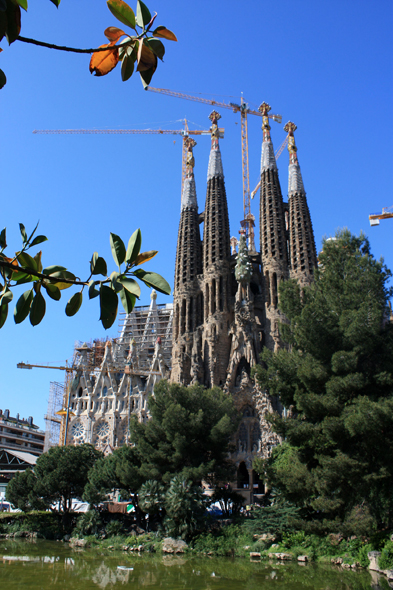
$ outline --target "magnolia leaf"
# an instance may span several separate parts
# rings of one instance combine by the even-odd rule
[[[16,324],[23,322],[26,318],[28,316],[33,298],[33,288],[32,290],[27,291],[21,295],[16,304],[14,311],[14,320]]]
[[[113,257],[115,262],[119,267],[125,261],[126,251],[125,246],[121,238],[117,234],[110,233],[110,243]]]
[[[119,60],[118,48],[117,46],[113,47],[114,41],[109,44],[100,46],[100,48],[109,47],[108,51],[104,51],[95,53],[94,52],[91,58],[89,68],[91,73],[93,73],[97,76],[102,76],[106,75],[115,68]]]
[[[100,294],[100,308],[101,310],[100,319],[104,328],[107,329],[111,327],[116,320],[118,303],[118,297],[116,293],[109,287],[105,285],[101,285]]]
[[[58,265],[51,265],[53,266],[49,266],[44,269],[43,268],[42,274],[49,275],[50,275],[55,272],[61,271],[65,271],[67,270],[66,267],[65,267]]]
[[[134,262],[135,266],[140,265],[150,260],[155,257],[158,252],[159,251],[146,251],[148,252],[141,253],[138,255]]]
[[[30,309],[30,322],[32,326],[38,325],[42,320],[45,314],[46,308],[46,302],[40,291],[34,297]]]
[[[121,75],[122,81],[127,81],[132,75],[134,71],[135,58],[131,56],[125,55],[122,61],[121,71]]]
[[[7,80],[4,71],[0,69],[0,89],[2,89],[5,85]],[[0,40],[2,39],[1,32],[0,33]]]
[[[146,90],[150,83],[153,76],[155,72],[156,68],[149,68],[151,69],[141,72],[140,73],[141,80],[144,88]]]
[[[6,38],[10,46],[15,41],[20,34],[21,26],[21,11],[19,6],[8,0],[6,12],[7,22]]]
[[[23,267],[31,269],[32,271],[36,271],[38,270],[36,260],[28,254],[26,252],[22,252],[20,253],[16,253],[17,259],[20,265]]]
[[[121,284],[117,280],[120,275],[121,274],[115,271],[111,273],[110,278],[111,284],[111,288],[117,293],[123,288]]]
[[[43,242],[48,240],[46,236],[40,235],[36,237],[35,237],[30,246],[31,247],[35,246]]]
[[[153,74],[157,67],[157,57],[149,47],[141,40],[139,44],[138,54],[137,58],[138,60],[138,64],[137,71],[144,72],[148,70],[153,69]]]
[[[107,0],[107,4],[109,9],[112,13],[119,21],[135,30],[135,24],[136,24],[134,12],[131,7],[122,0]]]
[[[63,270],[65,271],[54,272],[50,274],[51,283],[52,284],[53,284],[61,290],[67,289],[68,288],[72,286],[72,283],[66,283],[61,281],[61,279],[77,280],[76,279],[76,277],[71,272],[67,271]]]
[[[14,0],[18,5],[26,11],[27,11],[28,5],[28,4],[27,0]]]
[[[71,298],[69,300],[66,306],[65,312],[68,317],[71,317],[76,314],[79,310],[82,304],[83,296],[82,297],[82,292],[78,292],[74,294],[73,294]]]
[[[150,40],[145,40],[145,43],[147,43],[149,47],[159,59],[163,60],[163,59],[165,52],[165,47],[162,42],[157,39],[148,39]]]
[[[156,273],[152,272],[147,272],[142,269],[137,269],[133,274],[139,279],[143,281],[147,286],[152,287],[158,291],[164,294],[169,295],[171,292],[171,287],[164,278],[160,275]]]
[[[1,249],[5,249],[7,245],[6,240],[6,228],[5,228],[1,231],[0,236],[0,247]]]
[[[56,285],[50,284],[45,284],[44,282],[44,287],[49,297],[56,301],[60,300],[61,296],[61,293],[59,289]]]
[[[39,221],[38,221],[35,227],[29,237],[27,241],[30,243],[30,242],[34,235],[38,227],[39,223]]]
[[[28,238],[27,235],[24,225],[20,223],[19,225],[23,243],[24,244],[26,243]]]
[[[101,257],[99,257],[97,252],[94,252],[92,259],[90,262],[91,274],[93,275],[97,275],[99,274],[103,276],[107,276],[107,265],[105,260]]]
[[[0,305],[5,304],[7,304],[12,301],[13,297],[13,296],[12,292],[8,289],[7,288],[5,292],[1,294],[0,299]]]
[[[137,229],[132,235],[129,240],[125,260],[127,264],[133,264],[136,258],[139,254],[142,242],[142,238],[140,229]]]
[[[123,288],[119,293],[122,304],[124,309],[127,314],[131,313],[134,307],[136,301],[136,297],[130,293],[130,292]]]
[[[149,10],[145,4],[140,0],[138,0],[137,5],[136,23],[137,23],[139,27],[144,28],[148,25],[151,20],[151,14]]]
[[[19,285],[28,282],[30,282],[33,278],[32,276],[24,272],[13,272],[12,275],[12,280],[13,280]]]
[[[0,306],[0,329],[2,328],[5,323],[6,320],[8,315],[8,305],[6,304],[4,304]]]
[[[98,281],[90,281],[89,284],[89,288],[88,292],[89,296],[89,299],[92,299],[100,295],[100,291],[95,288],[97,284],[101,283]]]
[[[163,26],[159,26],[152,33],[154,37],[164,38],[168,40],[177,41],[177,39],[174,33]]]
[[[37,271],[40,273],[42,272],[42,264],[41,259],[42,255],[42,251],[39,251],[34,257],[34,259],[36,263],[37,267]]]
[[[118,282],[130,293],[138,298],[140,297],[141,289],[140,290],[140,285],[134,279],[126,277],[122,278],[120,278]]]
[[[120,29],[112,26],[105,29],[104,34],[110,42],[111,41],[117,42],[122,36],[126,35],[126,33]]]
[[[61,0],[50,0],[57,8],[60,4]]]

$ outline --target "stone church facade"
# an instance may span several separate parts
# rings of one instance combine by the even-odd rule
[[[281,319],[278,307],[278,287],[281,281],[294,278],[302,285],[310,284],[317,261],[313,231],[298,159],[294,135],[297,126],[290,122],[284,128],[288,134],[289,167],[288,204],[283,201],[269,125],[269,106],[265,102],[261,105],[263,137],[261,163],[260,210],[259,232],[260,236],[260,252],[256,251],[253,241],[241,234],[239,241],[230,237],[228,209],[217,122],[220,116],[215,110],[211,114],[211,148],[208,166],[206,199],[204,211],[199,213],[193,169],[194,163],[193,149],[197,142],[188,138],[187,172],[183,188],[175,270],[172,363],[171,380],[186,385],[198,382],[208,387],[219,386],[232,395],[242,418],[235,440],[236,448],[233,459],[237,467],[237,481],[232,484],[252,502],[265,490],[251,467],[254,457],[268,457],[273,446],[280,442],[265,419],[266,413],[283,410],[278,403],[257,385],[250,375],[264,346],[274,351],[280,346],[279,323]],[[200,226],[203,221],[203,235],[201,239]]]

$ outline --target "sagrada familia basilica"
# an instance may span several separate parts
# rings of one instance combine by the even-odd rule
[[[76,347],[74,361],[76,376],[71,386],[70,400],[72,413],[66,435],[68,445],[89,442],[106,452],[127,443],[130,414],[135,413],[140,420],[148,420],[147,399],[159,379],[164,378],[186,385],[199,382],[207,387],[219,386],[232,395],[242,418],[235,440],[236,449],[233,458],[238,470],[237,481],[232,484],[251,501],[264,489],[251,467],[255,456],[267,457],[274,446],[281,442],[265,420],[266,413],[284,411],[280,404],[259,387],[251,377],[251,369],[257,363],[263,347],[275,350],[280,347],[279,323],[282,319],[278,306],[278,285],[291,277],[303,285],[311,283],[317,260],[313,230],[294,139],[295,125],[289,121],[284,128],[288,135],[289,167],[287,204],[283,199],[270,132],[268,103],[261,106],[263,138],[261,158],[260,211],[259,228],[260,244],[257,252],[252,235],[240,234],[240,241],[230,236],[229,222],[223,163],[220,152],[218,122],[220,116],[215,110],[211,114],[211,147],[208,165],[206,201],[202,212],[198,205],[194,175],[193,139],[187,138],[187,170],[183,186],[175,268],[173,304],[157,305],[154,291],[150,307],[140,307],[124,318],[120,338],[104,343],[98,341]],[[203,222],[203,237],[199,230]]]

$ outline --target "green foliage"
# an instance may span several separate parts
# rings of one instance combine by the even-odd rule
[[[48,239],[42,235],[34,237],[38,224],[30,235],[27,234],[24,226],[20,223],[20,230],[22,241],[22,250],[16,251],[12,259],[3,254],[7,246],[5,228],[0,235],[0,329],[4,324],[8,315],[8,307],[13,298],[13,292],[20,286],[27,283],[33,283],[33,287],[21,294],[15,305],[14,316],[15,323],[21,323],[29,316],[30,322],[34,327],[41,322],[46,312],[46,304],[43,292],[56,301],[60,300],[62,291],[73,286],[81,287],[80,291],[73,294],[66,305],[65,312],[68,317],[74,316],[81,308],[84,290],[87,286],[90,300],[99,296],[100,308],[100,319],[105,329],[110,328],[116,320],[119,295],[126,314],[131,312],[141,291],[137,280],[162,293],[169,295],[171,290],[166,280],[157,273],[145,271],[136,267],[151,260],[157,253],[156,251],[140,252],[142,241],[141,233],[139,229],[134,232],[129,241],[127,252],[124,244],[120,237],[111,232],[110,241],[113,258],[118,270],[108,275],[107,262],[94,251],[90,263],[90,274],[85,281],[81,281],[64,267],[59,265],[52,265],[44,268],[41,261],[42,251],[38,252],[33,258],[27,251]],[[105,276],[103,280],[91,280],[96,275]]]
[[[138,494],[139,498],[139,505],[141,509],[151,517],[157,516],[164,510],[165,494],[164,486],[158,482],[153,480],[147,480],[141,487]]]
[[[251,512],[250,517],[245,520],[243,528],[252,535],[270,533],[270,534],[281,535],[285,532],[292,531],[296,522],[299,518],[299,509],[287,501],[281,499],[276,501],[269,506],[256,508]]]
[[[124,526],[122,522],[118,520],[112,520],[105,526],[105,531],[108,536],[118,536],[124,534]]]
[[[388,539],[382,549],[381,554],[378,559],[378,564],[380,568],[385,570],[393,568],[393,542]]]
[[[29,468],[24,471],[16,472],[16,473],[7,486],[6,491],[6,499],[17,508],[25,512],[36,509],[42,509],[46,507],[44,501],[40,498],[39,498],[35,492],[35,488],[38,480],[32,470]]]
[[[166,513],[163,523],[164,528],[168,536],[177,538],[180,537],[184,539],[188,538],[196,531],[201,529],[205,515],[207,506],[211,501],[203,492],[200,486],[194,486],[190,481],[186,481],[176,475],[171,481],[165,496],[164,504]]]
[[[39,497],[43,499],[47,505],[54,503],[59,502],[59,509],[65,512],[69,512],[71,508],[71,500],[74,498],[81,498],[88,479],[88,472],[97,460],[102,457],[102,453],[89,444],[82,444],[84,445],[72,446],[53,447],[39,457],[35,467],[35,474],[37,479],[34,489],[34,493]]]
[[[198,483],[203,479],[226,481],[232,474],[233,466],[227,458],[230,447],[230,438],[237,429],[237,417],[232,398],[217,388],[209,390],[200,385],[186,387],[161,380],[155,389],[154,396],[150,397],[148,402],[151,418],[147,423],[139,423],[136,419],[131,421],[131,438],[140,456],[141,470],[144,480],[151,479],[168,483],[176,473],[181,479]]]
[[[102,528],[102,521],[97,511],[91,510],[78,517],[75,527],[72,532],[72,536],[79,538],[83,538],[89,535],[93,535],[97,536]]]
[[[223,556],[227,556],[244,555],[244,551],[243,547],[250,544],[250,537],[248,532],[244,533],[240,525],[231,524],[220,529],[198,535],[192,542],[192,546],[195,551],[199,553],[206,553]]]
[[[376,261],[370,253],[369,244],[365,236],[355,237],[345,230],[338,233],[335,240],[325,240],[313,284],[301,290],[293,280],[280,283],[280,306],[288,321],[281,328],[282,336],[290,346],[275,353],[265,350],[262,356],[263,363],[255,372],[260,385],[279,397],[284,407],[293,409],[292,417],[269,416],[273,429],[285,439],[285,444],[274,450],[271,459],[263,467],[271,483],[285,494],[286,498],[302,509],[303,514],[326,530],[336,523],[343,530],[360,530],[359,518],[349,516],[356,506],[368,506],[371,514],[361,514],[363,531],[371,531],[376,522],[390,526],[393,513],[393,359],[393,327],[387,320],[387,304],[393,290],[387,286],[391,274],[382,261]]]
[[[61,539],[65,534],[69,533],[68,523],[64,522],[62,515],[46,511],[33,511],[28,513],[6,513],[0,514],[0,532],[8,534],[13,534],[21,531],[35,533],[49,540],[54,539]]]
[[[237,514],[239,514],[240,510],[245,503],[245,498],[240,494],[232,490],[231,486],[225,484],[225,486],[217,486],[211,498],[212,504],[218,502],[220,506],[222,512],[224,516],[228,518]]]

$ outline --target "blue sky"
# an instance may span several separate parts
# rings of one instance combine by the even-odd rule
[[[318,250],[323,236],[333,235],[337,228],[347,227],[356,235],[362,230],[370,237],[372,253],[393,268],[392,238],[393,220],[382,221],[378,228],[369,228],[368,214],[392,205],[393,63],[392,0],[358,0],[246,2],[200,0],[196,2],[151,0],[147,6],[158,13],[157,22],[176,32],[178,43],[166,42],[165,63],[160,63],[151,85],[238,103],[241,93],[254,109],[264,100],[283,116],[283,125],[272,123],[272,138],[276,150],[286,136],[282,126],[290,119],[298,126],[295,137]],[[100,128],[154,128],[181,129],[184,116],[193,128],[208,128],[211,106],[145,92],[137,74],[123,84],[119,67],[105,78],[94,78],[88,71],[89,56],[68,54],[16,42],[9,48],[3,39],[0,64],[9,81],[0,94],[0,153],[1,227],[7,226],[9,250],[20,248],[19,221],[31,230],[37,222],[49,241],[42,245],[44,265],[62,264],[82,278],[87,277],[90,257],[95,250],[110,261],[109,231],[127,239],[138,226],[143,232],[143,250],[156,249],[160,252],[147,266],[163,275],[172,285],[180,204],[181,166],[181,141],[179,137],[147,135],[33,135],[33,129]],[[70,291],[57,303],[49,300],[45,320],[34,329],[28,322],[16,326],[11,316],[0,333],[0,408],[33,418],[43,428],[50,381],[64,382],[63,372],[40,369],[22,371],[15,368],[18,361],[61,364],[72,357],[74,342],[118,334],[117,323],[106,333],[100,325],[97,300],[86,301],[75,318],[66,318],[64,310]],[[108,26],[118,24],[103,0],[63,0],[58,10],[47,0],[41,0],[22,15],[22,35],[53,43],[77,47],[96,47],[105,42],[103,31]],[[242,212],[240,117],[220,108],[225,135],[221,147],[230,215],[231,235],[237,235]],[[210,138],[200,137],[194,152],[196,181],[200,211],[204,206]],[[249,149],[250,185],[258,183],[262,135],[260,118],[249,116]],[[288,154],[285,149],[278,162],[283,195],[286,201]],[[149,304],[149,290],[142,291],[141,304]],[[258,197],[252,203],[252,211],[258,219]],[[159,296],[158,303],[171,302],[169,297]]]

